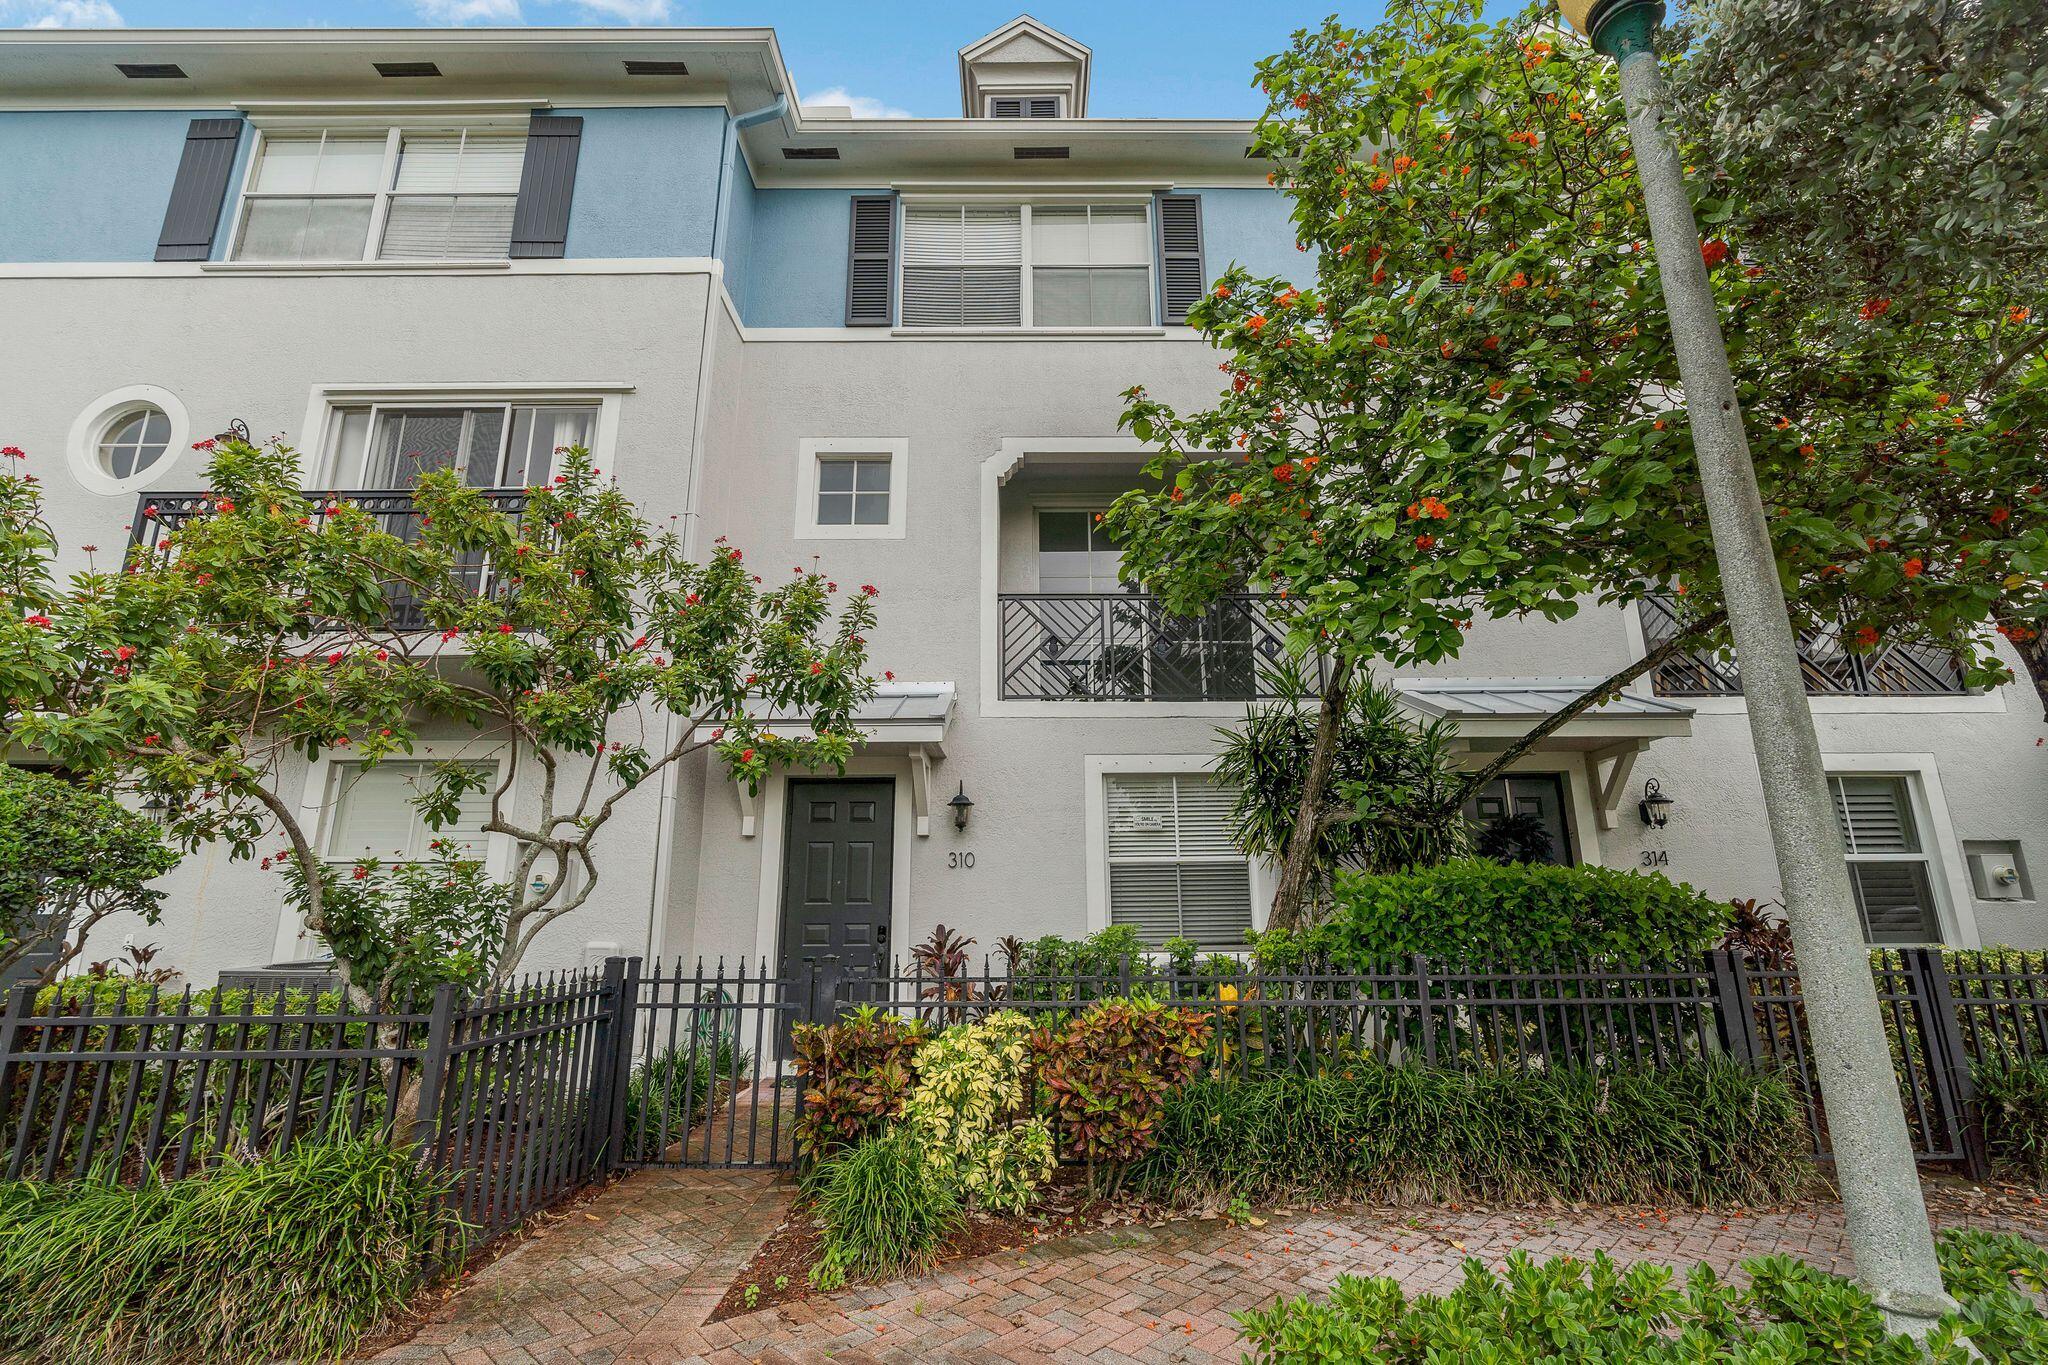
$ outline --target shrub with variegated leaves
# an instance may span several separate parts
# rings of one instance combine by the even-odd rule
[[[903,1104],[903,1121],[931,1167],[943,1171],[980,1207],[1019,1213],[1029,1205],[1033,1190],[1050,1176],[1056,1162],[1051,1131],[1044,1120],[1028,1116],[1031,1023],[1022,1013],[1004,1010],[978,1023],[956,1026],[935,1037],[915,1055],[917,1082]]]

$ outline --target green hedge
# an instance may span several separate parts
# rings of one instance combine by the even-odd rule
[[[1731,921],[1732,907],[1664,877],[1596,866],[1506,865],[1479,860],[1457,860],[1433,867],[1380,875],[1339,875],[1329,917],[1300,936],[1261,938],[1261,956],[1283,966],[1288,954],[1304,951],[1341,963],[1366,965],[1418,954],[1449,962],[1497,961],[1540,965],[1583,957],[1611,958],[1637,964],[1695,955],[1714,946]]]
[[[1811,1169],[1798,1102],[1781,1077],[1726,1063],[1699,1063],[1662,1070],[1632,1069],[1600,1074],[1573,1067],[1498,1072],[1362,1065],[1345,1076],[1194,1082],[1168,1098],[1155,1149],[1134,1174],[1147,1190],[1182,1202],[1240,1197],[1256,1202],[1349,1198],[1382,1201],[1555,1198],[1598,1202],[1658,1199],[1698,1203],[1764,1203],[1793,1195]]]
[[[2048,1189],[2048,1060],[2030,1059],[1976,1064],[1972,1072],[1987,1143],[1994,1162],[2005,1171]]]
[[[1758,1257],[1742,1263],[1749,1282],[1740,1289],[1699,1265],[1681,1283],[1672,1268],[1642,1261],[1622,1269],[1602,1252],[1586,1263],[1565,1256],[1539,1263],[1522,1251],[1511,1253],[1498,1276],[1476,1259],[1465,1262],[1464,1281],[1447,1295],[1407,1297],[1396,1280],[1339,1276],[1326,1297],[1277,1300],[1271,1308],[1236,1314],[1253,1365],[1349,1365],[1368,1360],[1393,1365],[1436,1365],[1448,1361],[1529,1362],[1599,1361],[1691,1365],[1706,1361],[1867,1363],[1960,1365],[1967,1360],[2016,1365],[2048,1360],[2048,1323],[2023,1294],[2039,1290],[2043,1252],[2015,1236],[1947,1236],[1939,1244],[1944,1279],[1965,1310],[1943,1320],[1922,1349],[1906,1337],[1890,1335],[1880,1312],[1863,1288],[1785,1256]]]
[[[202,1178],[126,1186],[97,1178],[70,1184],[10,1183],[0,1190],[0,1359],[56,1365],[153,1365],[157,1362],[338,1359],[423,1286],[445,1239],[459,1228],[444,1202],[442,1177],[421,1170],[412,1152],[369,1139],[300,1146],[284,1157],[220,1166]]]

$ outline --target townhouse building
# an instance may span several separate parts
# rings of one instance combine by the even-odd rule
[[[530,966],[574,966],[613,952],[729,958],[897,952],[941,922],[981,941],[1132,923],[1153,942],[1180,933],[1226,948],[1263,921],[1271,874],[1233,850],[1211,767],[1218,729],[1242,714],[1282,636],[1270,600],[1245,594],[1197,621],[1176,620],[1118,582],[1119,551],[1091,515],[1137,478],[1145,452],[1117,429],[1122,390],[1137,383],[1182,406],[1215,393],[1217,356],[1183,323],[1188,306],[1226,266],[1308,275],[1244,121],[1091,116],[1089,48],[1024,17],[961,48],[959,117],[874,120],[800,102],[770,29],[27,32],[0,36],[0,438],[30,451],[70,568],[178,518],[203,487],[199,440],[236,422],[304,451],[309,491],[342,490],[401,516],[412,451],[508,493],[545,477],[557,445],[585,443],[653,520],[675,517],[696,553],[724,535],[762,564],[812,567],[882,590],[874,663],[894,675],[862,717],[865,740],[846,775],[778,773],[750,794],[706,760],[633,793],[605,838],[598,893],[541,939]],[[1813,703],[1873,941],[2048,945],[2035,877],[2048,872],[2048,729],[2026,688],[1966,691],[1949,659],[1909,650],[1857,657],[1819,640],[1808,646]],[[1474,818],[1528,810],[1547,826],[1557,860],[1656,870],[1722,896],[1774,897],[1777,881],[1738,678],[1725,662],[1690,658],[1564,727],[1474,803]],[[1456,664],[1396,679],[1417,715],[1453,717],[1475,761],[1660,637],[1670,618],[1650,604],[1552,623],[1483,623]],[[317,955],[268,872],[209,848],[173,873],[163,924],[106,930],[154,941],[194,979]],[[417,856],[429,837],[404,799],[428,760],[506,761],[486,739],[447,731],[407,761],[365,770],[342,752],[295,763],[279,775],[332,858]],[[456,832],[500,869],[513,853],[473,827]]]

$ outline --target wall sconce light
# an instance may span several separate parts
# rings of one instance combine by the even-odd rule
[[[955,829],[963,832],[967,827],[971,810],[975,803],[965,795],[963,779],[957,794],[946,803],[952,809]]]
[[[224,443],[234,439],[246,444],[253,444],[251,433],[246,423],[240,419],[232,419],[224,431],[215,435],[214,441]]]
[[[1666,827],[1670,812],[1675,803],[1673,799],[1663,794],[1658,779],[1653,778],[1646,780],[1642,799],[1638,805],[1644,825],[1655,828]]]

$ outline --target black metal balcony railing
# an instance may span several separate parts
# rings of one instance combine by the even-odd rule
[[[1910,643],[1890,644],[1862,653],[1850,651],[1834,633],[1802,635],[1798,646],[1808,695],[1910,696],[1966,693],[1961,662],[1948,651]],[[1652,678],[1657,694],[1680,697],[1733,696],[1743,693],[1739,670],[1733,655],[1714,650],[1683,653],[1657,667]],[[1646,647],[1654,649],[1678,633],[1681,619],[1669,599],[1649,598],[1639,603]]]
[[[1285,651],[1287,602],[1280,597],[1250,594],[1228,595],[1199,617],[1172,616],[1155,598],[1133,593],[1045,594],[999,594],[999,695],[1004,700],[1115,701],[1244,701],[1269,696],[1265,665]]]
[[[321,516],[330,504],[349,504],[373,515],[385,532],[406,540],[415,539],[421,526],[411,490],[367,490],[361,491],[303,493],[310,515]],[[142,494],[131,530],[131,545],[153,546],[208,510],[215,496],[207,491]],[[424,619],[419,601],[406,586],[393,584],[386,589],[392,612],[390,627],[399,630],[425,630],[431,625]],[[452,573],[462,589],[483,597],[502,590],[502,585],[493,583],[480,556],[466,556],[453,566]],[[523,490],[487,490],[483,496],[515,518],[524,512],[528,494]]]

